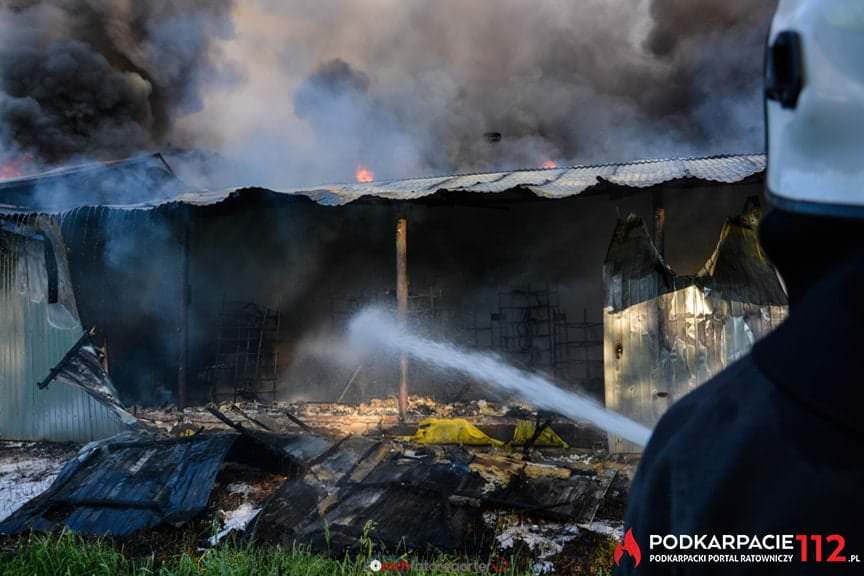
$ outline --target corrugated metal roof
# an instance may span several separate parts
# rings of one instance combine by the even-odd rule
[[[471,174],[403,180],[286,189],[282,192],[307,196],[324,205],[343,205],[363,197],[373,197],[395,200],[413,200],[427,196],[441,190],[483,193],[498,193],[517,188],[526,189],[544,198],[561,198],[580,194],[604,181],[622,187],[643,188],[677,180],[690,179],[708,182],[733,183],[742,181],[765,170],[766,157],[762,154],[702,158],[655,160],[627,163]]]
[[[175,201],[176,197],[190,187],[178,179],[171,168],[160,154],[139,156],[119,161],[71,166],[11,179],[0,180],[0,212],[33,212],[58,213],[85,206],[151,207]]]
[[[578,195],[603,182],[627,188],[643,188],[677,180],[690,180],[719,183],[733,183],[742,181],[765,170],[766,160],[763,153],[702,158],[651,160],[626,163],[437,176],[400,180],[279,188],[273,192],[309,197],[320,204],[330,206],[344,205],[365,197],[404,201],[416,200],[441,191],[460,191],[478,193],[498,193],[518,188],[530,191],[543,198],[560,198]],[[105,166],[99,165],[49,173],[43,176],[53,181],[68,184],[69,194],[51,196],[44,193],[38,198],[27,199],[27,191],[43,187],[40,175],[0,183],[0,211],[40,211],[59,212],[86,206],[100,206],[124,209],[146,209],[173,202],[199,206],[216,204],[256,184],[224,190],[191,190],[177,180],[175,184],[166,183],[162,177],[149,197],[141,192],[143,179],[134,180],[135,194],[119,193],[112,196],[110,189],[113,181],[122,184],[135,169],[160,173],[167,170],[165,177],[170,181],[174,176],[160,155]],[[99,178],[100,170],[123,175],[123,179],[117,180],[103,172],[109,184],[98,186],[98,195],[91,190],[92,183]]]
[[[126,172],[130,174],[140,168],[148,169],[155,168],[171,172],[173,172],[161,154],[149,154],[126,159],[61,167],[35,174],[29,174],[0,180],[0,194],[5,190],[20,188],[37,184],[46,184],[53,180],[68,180],[74,178],[88,179],[95,176],[101,178],[103,173],[110,172]]]
[[[144,529],[152,528],[164,522],[181,522],[191,519],[206,508],[216,477],[229,451],[239,436],[234,434],[204,434],[193,437],[166,440],[126,439],[122,436],[92,447],[67,463],[48,491],[28,503],[0,524],[0,534],[12,534],[28,530],[51,531],[63,525],[77,534],[126,536]]]

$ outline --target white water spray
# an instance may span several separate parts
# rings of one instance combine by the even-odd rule
[[[651,434],[650,429],[620,414],[607,410],[597,402],[578,394],[563,390],[541,376],[529,373],[511,366],[490,354],[464,351],[448,343],[434,341],[417,335],[409,330],[400,328],[390,314],[383,310],[375,308],[367,308],[353,318],[350,326],[351,340],[364,345],[372,344],[405,354],[436,367],[456,370],[479,380],[486,381],[505,389],[537,407],[552,411],[576,420],[585,420],[610,433],[642,446],[646,445]]]

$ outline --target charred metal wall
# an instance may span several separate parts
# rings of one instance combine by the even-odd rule
[[[85,442],[109,436],[124,429],[118,419],[103,406],[79,389],[67,386],[51,386],[41,391],[37,385],[61,359],[82,334],[68,273],[64,247],[57,228],[48,219],[32,217],[25,219],[0,218],[0,438],[20,440],[40,440]]]
[[[334,305],[334,301],[373,299],[392,301],[395,281],[393,227],[397,217],[409,218],[409,272],[415,304],[423,294],[442,294],[441,306],[454,319],[433,327],[450,341],[482,348],[489,344],[491,319],[499,310],[500,294],[528,288],[557,290],[568,319],[600,324],[604,297],[600,271],[607,252],[607,236],[620,213],[634,212],[650,218],[653,190],[663,190],[667,211],[667,260],[680,270],[695,272],[705,262],[727,217],[738,212],[745,198],[763,187],[758,176],[739,182],[741,174],[720,175],[724,184],[699,180],[668,181],[656,163],[638,164],[640,177],[631,176],[626,182],[662,182],[649,188],[599,184],[595,194],[560,194],[548,199],[528,190],[495,188],[495,193],[442,190],[414,196],[369,197],[336,207],[306,197],[251,188],[194,206],[181,203],[135,208],[78,206],[59,215],[82,325],[97,328],[99,345],[106,345],[111,378],[125,404],[156,405],[176,401],[182,333],[188,343],[186,370],[191,403],[213,400],[212,366],[218,364],[217,339],[226,302],[252,303],[281,311],[281,328],[277,337],[280,399],[333,400],[341,394],[358,367],[334,362],[333,350],[350,314]],[[453,395],[472,392],[489,398],[490,390],[449,375],[443,385],[441,373],[413,365],[411,393]],[[394,375],[389,364],[378,371],[367,365],[360,372],[344,399],[354,401],[391,394]],[[188,309],[181,315],[183,260],[188,255]],[[603,398],[600,369],[591,371],[591,393]],[[622,171],[598,167],[606,176],[620,179]],[[486,329],[478,337],[472,328]],[[598,184],[593,175],[586,182]]]
[[[767,334],[785,318],[787,311],[786,296],[773,269],[759,247],[756,231],[761,213],[757,207],[748,207],[743,214],[729,220],[723,228],[717,247],[703,269],[695,276],[678,276],[667,266],[655,247],[642,220],[633,215],[618,222],[603,269],[606,304],[604,310],[604,355],[605,397],[607,407],[652,427],[673,403],[748,352],[756,340]],[[609,437],[610,450],[616,452],[638,452],[637,447],[616,437]]]
[[[179,358],[178,345],[180,337],[180,264],[182,231],[180,209],[171,206],[150,210],[126,210],[99,208],[80,208],[64,213],[61,219],[62,236],[67,247],[71,279],[81,320],[84,326],[97,328],[99,344],[106,346],[109,372],[123,402],[131,404],[145,400],[153,405],[175,402]]]

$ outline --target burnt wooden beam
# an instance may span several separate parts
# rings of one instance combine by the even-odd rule
[[[400,329],[404,330],[407,324],[409,289],[409,284],[407,258],[407,219],[403,217],[397,220],[396,233],[396,247],[397,297],[398,320]],[[398,408],[400,421],[405,421],[408,408],[408,363],[406,354],[402,352],[400,356],[400,374]]]
[[[313,429],[291,413],[288,409],[284,408],[282,410],[286,417],[292,422],[300,427],[305,431],[309,432],[313,432]]]
[[[268,431],[273,432],[273,430],[265,424],[261,422],[245,412],[240,407],[236,405],[232,405],[232,409],[246,419],[260,427]]]

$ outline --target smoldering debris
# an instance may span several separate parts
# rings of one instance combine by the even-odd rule
[[[615,509],[605,500],[621,496],[609,489],[632,476],[634,462],[609,458],[602,450],[534,445],[529,452],[500,447],[416,443],[387,428],[349,436],[320,426],[327,412],[334,421],[361,418],[364,411],[386,410],[388,406],[294,406],[292,410],[317,429],[304,432],[288,420],[270,417],[278,406],[248,403],[212,411],[222,417],[206,421],[197,410],[185,410],[173,415],[198,429],[178,428],[155,435],[124,434],[86,446],[66,464],[54,483],[0,524],[0,533],[13,534],[31,530],[50,531],[61,526],[81,534],[112,535],[139,551],[180,546],[212,547],[229,537],[250,539],[258,545],[300,543],[339,555],[358,549],[365,537],[383,552],[407,547],[411,554],[515,552],[550,563],[570,540],[599,526],[620,526],[622,519],[603,510]],[[513,408],[476,404],[438,406],[441,414],[476,414],[471,420],[501,438],[502,431],[489,424],[493,418],[515,420]],[[554,430],[569,439],[582,433],[555,421]],[[411,405],[437,408],[432,402],[419,398]],[[154,423],[154,414],[129,409]],[[290,467],[275,466],[283,456],[292,462]],[[166,414],[162,428],[167,431],[170,414]]]
[[[262,403],[251,401],[227,402],[207,407],[189,407],[182,410],[171,408],[140,407],[134,406],[130,408],[139,419],[164,433],[193,432],[202,428],[226,430],[232,428],[212,412],[214,408],[227,417],[251,430],[261,432],[283,431],[297,433],[311,428],[316,432],[334,436],[384,434],[400,424],[396,397],[375,399],[357,404],[330,402],[285,402],[281,401]],[[468,419],[490,436],[503,442],[513,439],[519,421],[534,419],[534,410],[528,406],[517,402],[504,404],[483,400],[452,402],[440,402],[428,397],[411,395],[406,419],[410,426],[415,427],[426,418]],[[602,448],[606,443],[605,434],[585,423],[552,417],[549,421],[551,427],[573,448],[592,450]],[[300,420],[306,428],[299,425],[296,420]]]

